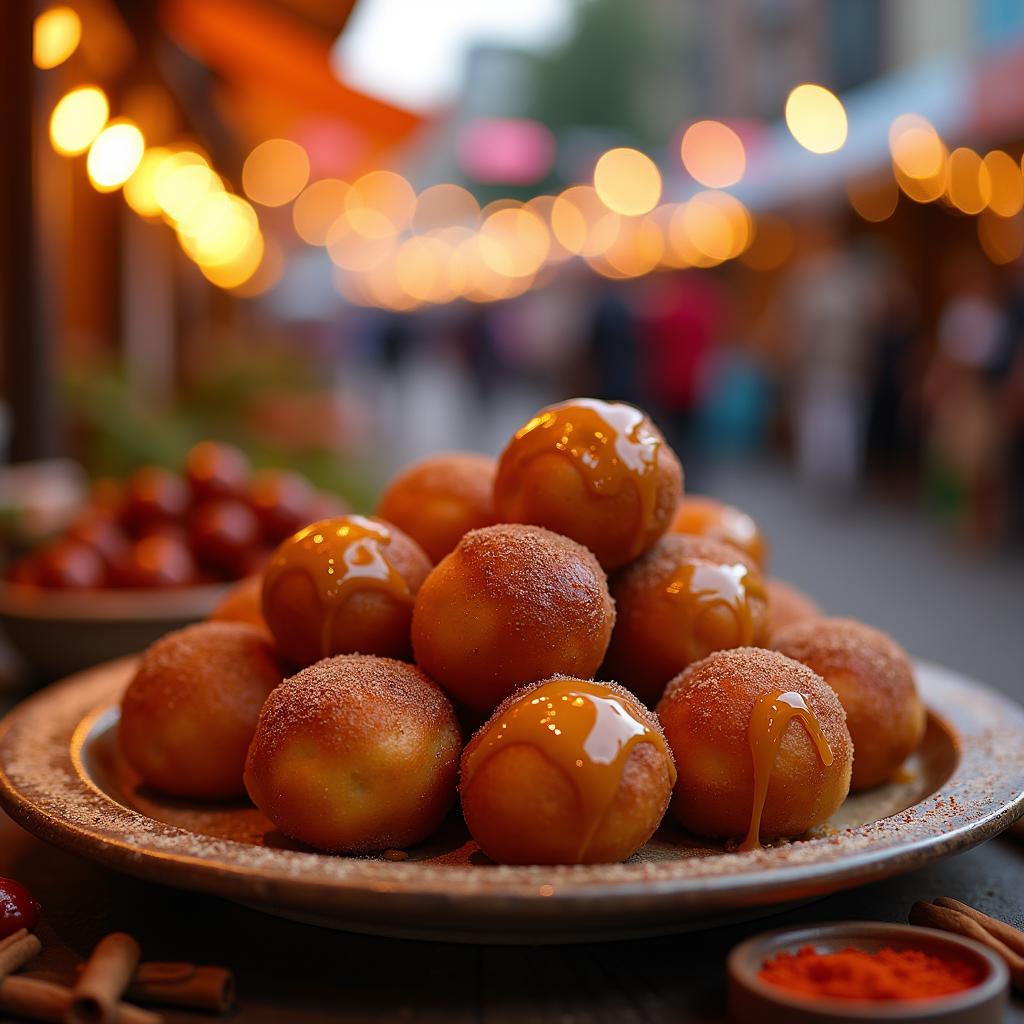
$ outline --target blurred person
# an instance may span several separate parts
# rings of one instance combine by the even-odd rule
[[[698,490],[704,452],[698,429],[697,411],[707,391],[709,359],[725,332],[728,320],[728,303],[722,287],[715,277],[705,271],[691,270],[673,274],[655,275],[650,278],[646,305],[648,315],[642,320],[643,386],[651,413],[684,463],[687,490]]]
[[[597,280],[592,309],[587,323],[583,355],[584,364],[581,385],[575,390],[608,401],[623,401],[642,405],[642,397],[639,393],[638,327],[636,315],[621,286]]]
[[[867,434],[867,456],[870,464],[877,469],[883,482],[890,486],[899,485],[912,478],[918,444],[914,405],[915,350],[919,335],[919,314],[915,294],[904,264],[898,254],[878,239],[872,239],[872,244],[877,247],[879,303],[877,324],[876,355],[872,375]]]
[[[965,248],[953,252],[944,269],[946,299],[939,313],[935,350],[923,381],[922,399],[926,422],[926,473],[930,495],[952,513],[965,540],[975,544],[992,542],[1000,531],[1002,435],[999,413],[991,376],[996,369],[1006,332],[1006,317],[997,300],[992,271],[977,251]]]
[[[1006,530],[1016,541],[1024,541],[1024,260],[1019,259],[1008,268],[1009,280],[1009,292],[1005,308],[1004,341],[999,352],[993,376],[999,411],[1005,434],[1005,472]]]
[[[870,252],[858,246],[841,246],[824,211],[805,221],[801,234],[801,254],[795,259],[759,329],[763,333],[767,321],[771,347],[775,349],[785,371],[798,472],[803,481],[824,491],[846,496],[862,482],[866,449],[870,382],[875,367],[880,296],[877,268]]]

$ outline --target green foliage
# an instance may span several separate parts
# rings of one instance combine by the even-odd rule
[[[190,446],[203,439],[227,440],[245,450],[255,467],[284,467],[305,475],[320,488],[342,495],[359,510],[371,507],[376,481],[366,467],[323,446],[286,451],[254,427],[248,413],[255,401],[269,395],[316,394],[311,373],[294,359],[261,356],[247,361],[224,361],[215,364],[174,403],[163,405],[141,398],[118,368],[80,369],[64,377],[65,401],[74,429],[76,454],[91,476],[124,476],[150,462],[179,469]]]

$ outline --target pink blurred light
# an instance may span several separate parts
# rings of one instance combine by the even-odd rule
[[[555,153],[555,140],[549,129],[538,121],[525,118],[481,118],[468,123],[461,134],[458,146],[458,156],[460,167],[469,178],[482,183],[521,185],[531,184],[543,178],[552,169]]]

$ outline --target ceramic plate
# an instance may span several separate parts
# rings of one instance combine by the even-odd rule
[[[638,855],[625,864],[576,867],[513,867],[492,865],[477,850],[456,814],[429,843],[409,851],[408,860],[327,855],[301,848],[281,835],[250,805],[198,805],[165,799],[143,787],[117,754],[118,701],[135,663],[124,659],[81,673],[30,698],[0,722],[0,805],[35,835],[110,866],[153,881],[217,894],[274,913],[319,924],[375,934],[459,941],[506,942],[556,942],[622,938],[698,928],[759,914],[913,868],[980,843],[1004,829],[1024,811],[1024,709],[986,687],[938,666],[918,664],[918,679],[930,714],[925,741],[895,782],[849,799],[824,829],[801,840],[750,853],[730,853],[665,826]]]

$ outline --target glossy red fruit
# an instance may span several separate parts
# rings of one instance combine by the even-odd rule
[[[138,533],[155,522],[178,520],[186,514],[191,502],[189,487],[179,475],[159,467],[152,466],[139,469],[129,480],[126,486],[122,508],[122,519],[125,527]]]
[[[102,558],[92,547],[75,540],[62,539],[49,544],[36,555],[39,586],[66,589],[89,589],[103,587],[109,583],[107,568]]]
[[[254,513],[247,505],[231,500],[216,500],[203,503],[195,512],[192,518],[192,543],[194,551],[201,562],[220,571],[237,577],[244,574],[251,552],[260,546],[261,535],[259,523]]]
[[[248,501],[258,519],[266,541],[275,545],[315,519],[319,495],[306,478],[298,474],[284,470],[263,470],[252,477],[248,492]]]
[[[0,941],[23,928],[33,930],[38,922],[41,910],[40,905],[23,885],[12,879],[0,877]]]
[[[67,530],[64,538],[84,544],[94,550],[101,558],[110,572],[116,575],[122,572],[130,554],[131,542],[121,528],[106,515],[90,514],[80,519]]]
[[[186,456],[185,476],[197,501],[218,498],[237,498],[244,494],[251,470],[249,460],[241,450],[231,445],[212,441],[203,441],[194,446]]]
[[[138,540],[133,547],[121,581],[125,587],[143,589],[172,587],[188,585],[197,582],[198,572],[195,560],[189,547],[184,541],[170,534],[153,533]]]

